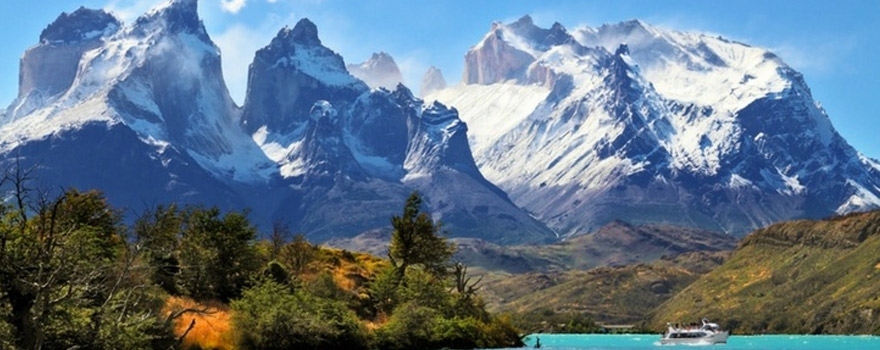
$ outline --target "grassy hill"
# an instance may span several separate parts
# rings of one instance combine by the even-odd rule
[[[513,313],[522,315],[560,313],[584,315],[597,322],[609,324],[630,324],[642,322],[648,313],[704,274],[722,263],[727,253],[723,252],[708,253],[698,252],[663,258],[651,263],[641,263],[622,266],[599,267],[588,270],[575,270],[560,272],[541,272],[513,275],[506,278],[498,278],[487,283],[482,293],[491,311]]]
[[[880,211],[848,215],[822,221],[796,221],[777,224],[754,232],[743,239],[728,261],[720,267],[703,276],[654,311],[647,326],[660,331],[666,322],[689,321],[708,316],[737,333],[797,333],[880,334]]]
[[[732,250],[737,245],[734,237],[708,231],[680,227],[656,225],[633,225],[618,221],[607,224],[594,233],[573,237],[553,244],[542,245],[499,246],[484,241],[472,239],[455,239],[458,250],[456,256],[465,263],[471,266],[477,266],[490,271],[501,271],[514,274],[522,273],[585,270],[605,266],[620,266],[653,262],[665,256],[674,256],[689,252],[712,252]]]

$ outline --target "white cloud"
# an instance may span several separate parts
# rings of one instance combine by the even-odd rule
[[[225,11],[234,14],[238,13],[246,4],[247,0],[221,0],[221,8]]]

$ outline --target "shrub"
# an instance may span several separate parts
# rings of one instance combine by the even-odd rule
[[[365,331],[353,313],[344,303],[320,298],[301,292],[294,292],[289,287],[270,280],[263,280],[244,292],[242,298],[232,302],[232,319],[237,348],[242,349],[325,349],[333,348],[360,349],[367,347],[367,339]]]
[[[395,309],[387,324],[383,327],[377,330],[376,335],[377,339],[376,348],[391,350],[398,349],[419,349],[434,348],[432,340],[436,338],[434,334],[436,320],[439,318],[440,314],[434,309],[419,305],[413,302],[402,304]]]

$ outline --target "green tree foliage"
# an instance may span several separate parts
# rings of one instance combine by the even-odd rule
[[[293,241],[283,245],[280,250],[278,259],[284,264],[290,268],[292,275],[300,276],[307,272],[309,264],[315,259],[318,253],[318,248],[307,241],[303,235],[295,235]]]
[[[373,315],[386,315],[391,313],[398,303],[398,297],[397,295],[399,279],[397,275],[397,268],[392,266],[378,270],[375,276],[369,287],[369,292],[373,308]]]
[[[387,324],[376,332],[375,348],[392,350],[399,349],[425,349],[448,348],[462,349],[504,347],[519,347],[524,346],[517,330],[508,319],[493,318],[488,320],[481,320],[477,318],[468,316],[445,316],[441,310],[421,305],[414,301],[409,301],[402,304],[395,309]]]
[[[434,222],[427,213],[421,212],[422,198],[418,193],[414,193],[407,199],[402,216],[395,216],[391,219],[393,230],[389,250],[389,256],[396,268],[398,277],[403,279],[409,266],[420,265],[426,270],[438,276],[446,275],[449,260],[454,252],[454,248],[441,234],[441,224]]]
[[[215,300],[227,302],[240,296],[248,281],[262,268],[255,242],[256,231],[244,212],[232,212],[222,213],[217,207],[207,208],[192,206],[180,211],[175,205],[158,207],[143,214],[135,221],[134,230],[136,241],[144,249],[152,267],[151,280],[171,294],[188,296],[200,301]]]
[[[422,306],[428,307],[438,311],[445,317],[450,317],[454,316],[454,297],[450,291],[448,281],[436,279],[432,274],[420,269],[415,268],[408,271],[406,277],[406,286],[398,289],[397,298],[400,303],[412,302]]]
[[[394,310],[392,316],[387,324],[377,332],[377,348],[384,349],[423,349],[438,348],[434,342],[434,334],[435,322],[441,318],[438,311],[432,308],[422,306],[415,302],[411,302],[402,304]]]
[[[149,209],[135,220],[133,227],[136,243],[139,245],[151,267],[150,276],[151,281],[170,293],[176,295],[181,293],[176,279],[180,272],[180,262],[178,258],[180,254],[180,235],[183,217],[176,205],[165,206],[161,205],[153,209]]]
[[[335,300],[322,298],[300,291],[294,291],[289,287],[265,278],[243,293],[242,298],[232,302],[233,321],[237,349],[365,349],[368,345],[367,333],[354,314],[344,303]]]
[[[208,300],[215,299],[226,302],[239,297],[251,278],[260,268],[254,245],[256,230],[249,222],[245,213],[231,212],[221,216],[220,210],[215,207],[210,209],[190,208],[184,215],[182,233],[181,250],[187,253],[181,255],[181,282],[186,291],[197,300]]]
[[[486,311],[484,304],[477,294],[479,279],[475,280],[468,276],[466,266],[456,263],[450,274],[450,259],[455,248],[439,235],[440,225],[433,222],[428,215],[420,211],[421,199],[415,192],[406,202],[403,215],[392,217],[393,231],[389,256],[392,262],[391,268],[378,273],[371,287],[372,298],[378,314],[391,314],[388,322],[376,332],[375,347],[383,349],[452,348],[514,347],[523,345],[517,331],[507,319],[492,318]]]
[[[28,176],[19,172],[0,179],[0,188],[12,194],[11,200],[0,204],[0,349],[172,349],[182,344],[172,331],[176,317],[200,309],[164,309],[170,295],[190,297],[198,301],[218,301],[230,304],[235,345],[241,349],[368,349],[511,347],[523,344],[508,320],[491,317],[477,293],[479,280],[468,276],[466,266],[449,264],[454,248],[441,234],[441,226],[420,210],[421,198],[415,192],[407,201],[402,215],[391,218],[394,228],[390,252],[391,264],[380,259],[311,245],[301,234],[286,242],[291,233],[283,226],[274,227],[269,241],[256,242],[256,231],[243,212],[221,212],[218,208],[158,206],[141,214],[130,227],[124,226],[120,212],[110,206],[100,192],[69,190],[54,197],[28,188]],[[379,328],[367,332],[367,322]]]
[[[71,189],[55,197],[29,188],[27,173],[17,171],[6,176],[3,183],[12,193],[13,199],[0,207],[0,313],[4,322],[0,323],[4,346],[25,349],[85,347],[99,349],[118,346],[149,347],[168,339],[170,333],[158,313],[161,303],[150,286],[142,284],[140,251],[137,246],[129,245],[118,211],[111,208],[101,194],[95,191],[81,192]]]

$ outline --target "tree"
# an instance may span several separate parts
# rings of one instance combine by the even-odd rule
[[[26,349],[83,347],[98,348],[112,346],[149,347],[157,339],[171,335],[157,316],[162,304],[139,273],[142,269],[139,249],[127,243],[119,212],[110,207],[101,193],[96,191],[82,192],[70,189],[56,196],[29,188],[27,173],[16,172],[4,179],[4,184],[12,184],[12,205],[0,204],[0,309],[9,311],[3,313],[5,328],[16,348]]]
[[[215,207],[208,209],[194,207],[187,210],[183,216],[182,238],[180,250],[181,270],[180,283],[193,299],[204,301],[213,299],[228,302],[241,296],[241,292],[247,287],[251,277],[260,271],[260,264],[255,246],[256,230],[249,222],[245,213],[229,212],[221,216],[220,210]]]
[[[12,178],[6,178],[14,184],[13,192],[15,207],[4,206],[0,250],[0,290],[10,309],[7,321],[12,324],[19,348],[42,348],[46,342],[49,325],[57,321],[58,311],[66,306],[77,304],[98,305],[107,303],[116,290],[107,283],[113,280],[118,255],[124,250],[123,241],[118,233],[119,214],[108,207],[102,195],[96,192],[81,193],[75,190],[70,190],[54,198],[46,193],[27,189],[28,178],[18,173]],[[93,315],[90,331],[94,332],[101,327],[101,313]],[[36,199],[28,197],[32,192],[37,194]]]
[[[289,268],[294,276],[299,277],[308,271],[308,265],[316,258],[318,249],[317,247],[309,243],[301,233],[294,236],[293,241],[292,241],[284,245],[281,249],[279,260]]]
[[[150,279],[156,284],[169,293],[179,295],[180,291],[176,280],[180,272],[179,250],[180,244],[180,234],[182,222],[182,214],[176,205],[164,206],[160,205],[154,209],[148,210],[135,220],[133,228],[136,243],[144,253],[146,259],[149,263],[151,269]]]
[[[455,303],[455,312],[456,316],[468,316],[478,318],[483,321],[488,320],[489,316],[485,309],[484,304],[477,294],[477,292],[480,288],[479,284],[482,280],[482,276],[475,281],[472,281],[472,277],[468,275],[467,266],[460,262],[456,263],[452,274],[453,280],[453,290],[457,297]]]
[[[440,234],[442,225],[433,221],[428,214],[421,211],[422,197],[415,191],[407,198],[402,216],[394,216],[391,220],[393,228],[389,251],[389,257],[395,267],[399,283],[404,279],[408,266],[420,265],[426,270],[438,277],[444,277],[447,273],[449,261],[454,252],[454,246],[448,243]]]
[[[268,255],[271,260],[278,260],[280,254],[284,246],[288,241],[292,234],[287,224],[282,221],[275,221],[272,225],[272,231],[269,237],[269,247]]]

